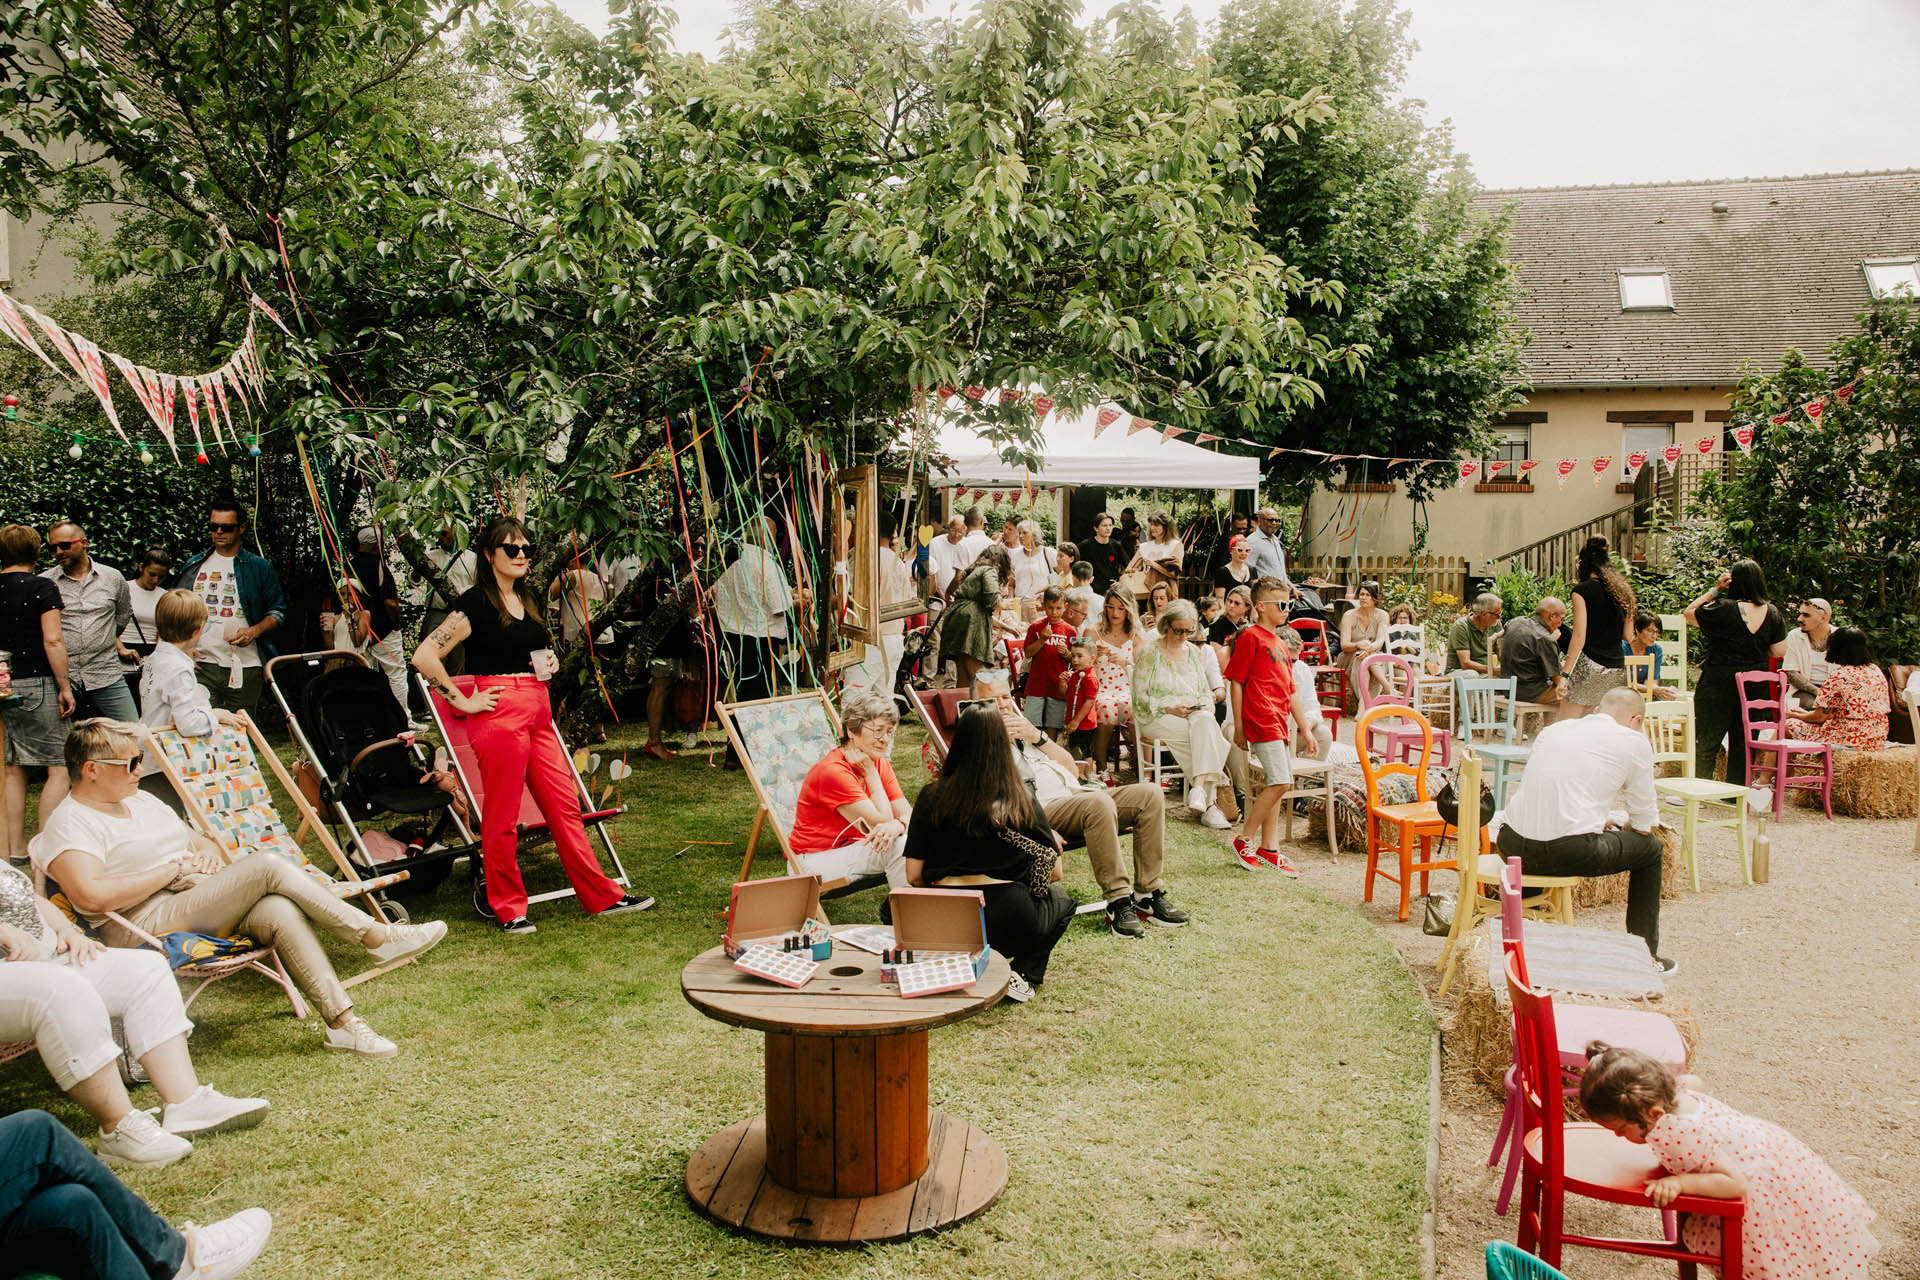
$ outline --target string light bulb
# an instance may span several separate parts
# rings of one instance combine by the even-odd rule
[[[196,454],[196,463],[203,465],[208,464],[209,460],[208,454],[203,449]]]
[[[148,447],[143,446],[139,455],[139,461],[144,465],[151,465],[155,462],[155,457]]]
[[[75,432],[72,443],[67,451],[69,457],[76,460],[80,459],[83,455],[82,436]]]
[[[5,419],[10,420],[17,420],[19,415],[19,396],[12,394],[7,394],[4,398]]]
[[[250,456],[258,458],[261,454],[261,449],[259,444],[257,435],[249,435],[249,452]]]

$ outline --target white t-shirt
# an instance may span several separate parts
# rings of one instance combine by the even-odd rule
[[[557,579],[560,585],[560,616],[564,643],[570,646],[576,643],[585,627],[587,614],[593,611],[592,607],[610,598],[600,576],[589,568],[564,570]],[[596,638],[596,643],[605,644],[613,640],[613,630],[609,628]]]
[[[427,558],[443,575],[454,598],[458,598],[473,586],[477,565],[477,554],[471,549],[461,551],[457,554],[436,545],[425,552]],[[429,596],[430,607],[437,609],[448,609],[448,604],[436,591]]]
[[[137,875],[183,857],[191,849],[191,831],[161,800],[137,790],[124,801],[127,817],[116,817],[69,797],[58,806],[31,848],[34,865],[52,875],[51,864],[62,855],[73,851],[97,858],[109,876]],[[83,913],[92,925],[104,924],[105,916]]]
[[[199,661],[227,667],[258,667],[263,665],[257,643],[236,647],[229,645],[226,639],[227,628],[241,629],[251,624],[240,605],[236,557],[222,555],[216,552],[208,556],[197,571],[193,589],[207,605],[208,616],[198,647]]]
[[[1148,564],[1164,560],[1182,561],[1184,554],[1182,543],[1177,537],[1164,542],[1140,541],[1135,552]]]
[[[1037,544],[1031,553],[1019,548],[1013,549],[1010,553],[1014,574],[1016,597],[1025,600],[1041,595],[1052,583],[1052,568],[1055,558],[1054,550]]]
[[[715,585],[712,594],[714,614],[721,630],[732,634],[785,639],[788,633],[785,614],[794,607],[794,599],[781,566],[768,552],[751,544],[741,546],[739,558],[728,568]]]
[[[964,538],[956,544],[944,532],[929,544],[929,565],[934,592],[944,593],[958,571],[972,562],[966,551],[966,542]]]
[[[880,600],[882,608],[905,603],[916,598],[910,568],[892,548],[881,547],[878,552]],[[879,633],[884,636],[904,636],[906,619],[898,618],[880,624]]]
[[[977,529],[964,534],[958,549],[962,552],[961,569],[970,566],[980,553],[993,543],[994,539],[982,529]]]
[[[133,581],[129,581],[128,586],[133,618],[124,629],[120,637],[121,642],[129,646],[140,645],[152,645],[158,642],[154,614],[158,601],[167,591],[168,587],[143,588]]]

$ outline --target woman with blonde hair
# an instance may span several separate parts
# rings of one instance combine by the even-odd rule
[[[1133,726],[1131,680],[1133,665],[1145,640],[1145,631],[1136,612],[1131,593],[1116,585],[1107,591],[1100,617],[1087,623],[1087,633],[1095,641],[1096,719],[1091,755],[1098,769],[1106,769],[1116,729],[1125,730]]]

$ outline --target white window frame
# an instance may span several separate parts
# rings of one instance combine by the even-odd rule
[[[1621,269],[1618,273],[1618,285],[1621,311],[1671,311],[1675,309],[1670,274],[1666,269],[1645,268],[1641,269]],[[1661,287],[1662,300],[1657,302],[1631,300],[1628,293],[1629,279],[1636,280],[1658,279]]]
[[[1519,474],[1517,463],[1531,458],[1531,424],[1498,424],[1492,429],[1500,443],[1496,446],[1496,450],[1482,459],[1482,482],[1495,484],[1520,483],[1526,479]],[[1514,464],[1497,476],[1493,475],[1488,467],[1491,462],[1507,454],[1507,450],[1517,443],[1520,451],[1517,457],[1511,457],[1510,461]]]
[[[1877,300],[1895,298],[1909,301],[1920,300],[1920,266],[1913,257],[1902,258],[1868,259],[1863,261],[1862,268],[1871,296]],[[1877,268],[1894,278],[1885,282],[1875,277]],[[1904,268],[1904,278],[1900,277]]]

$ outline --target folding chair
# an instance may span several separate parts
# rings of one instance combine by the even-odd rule
[[[471,742],[465,714],[456,710],[424,677],[417,677],[448,753],[449,764],[465,792],[476,823],[484,810],[485,786],[477,755]],[[631,885],[609,832],[611,821],[626,812],[625,804],[598,808],[563,737],[560,748],[574,777],[585,826],[596,834],[612,866],[611,879],[625,888]],[[523,784],[516,830],[523,845],[530,836],[536,839],[550,834],[550,827],[529,788]],[[493,914],[485,893],[481,858],[476,848],[469,862],[473,870],[473,900],[476,911],[490,919]],[[527,896],[529,905],[575,896],[570,886]],[[470,696],[476,683],[473,676],[455,676],[452,681],[463,697]]]
[[[737,880],[748,880],[760,838],[770,825],[790,874],[811,874],[802,868],[790,843],[800,790],[811,767],[841,743],[840,720],[823,690],[816,689],[779,697],[733,703],[715,703],[719,717],[760,803],[748,837]],[[882,875],[823,880],[822,891],[843,894],[885,881]]]
[[[962,689],[925,690],[909,687],[905,692],[910,706],[926,732],[926,739],[922,745],[922,756],[930,777],[936,777],[946,755],[960,703],[970,698],[970,691]]]
[[[362,908],[382,922],[405,921],[407,913],[386,899],[383,891],[408,879],[407,870],[364,878],[334,839],[247,713],[241,712],[239,726],[219,720],[210,736],[189,737],[171,729],[140,726],[138,734],[195,826],[218,846],[221,858],[230,863],[243,856],[281,856],[321,878],[338,898],[360,899]],[[333,860],[343,879],[334,880],[309,863],[298,841],[281,820],[258,762],[263,758],[303,818],[303,829],[311,829]],[[412,962],[410,958],[371,968],[341,980],[348,988]],[[240,967],[265,968],[237,964],[233,958],[209,962],[210,981]],[[117,922],[156,947],[160,944],[125,920]],[[229,966],[213,973],[212,966]]]

